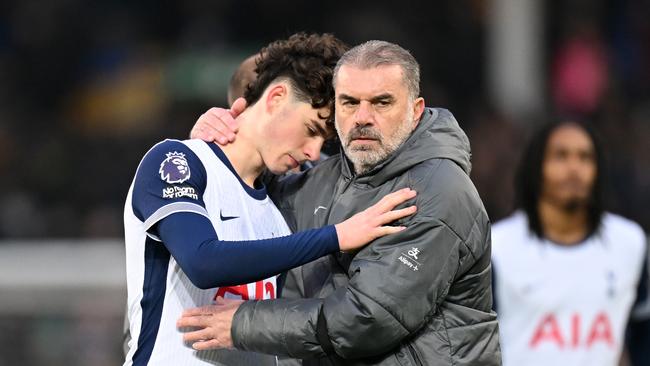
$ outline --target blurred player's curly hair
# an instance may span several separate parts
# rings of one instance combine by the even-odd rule
[[[541,127],[532,137],[524,152],[517,171],[515,184],[516,190],[516,202],[518,207],[524,210],[528,217],[529,229],[539,238],[545,238],[539,215],[538,205],[542,190],[543,177],[542,172],[546,149],[551,135],[557,128],[568,125],[578,126],[587,133],[594,147],[596,170],[596,175],[588,205],[589,235],[594,234],[599,228],[604,210],[604,197],[606,170],[604,151],[598,135],[589,124],[578,122],[572,119],[564,119],[559,122],[550,123]]]
[[[285,40],[274,41],[260,51],[260,55],[256,62],[257,79],[249,84],[244,94],[248,106],[258,101],[266,88],[275,80],[282,78],[288,80],[292,87],[297,100],[310,103],[312,107],[318,109],[329,106],[330,110],[329,116],[319,116],[327,119],[328,126],[333,127],[334,90],[332,80],[333,69],[341,56],[348,48],[345,43],[330,34],[309,34],[301,32],[293,35]]]

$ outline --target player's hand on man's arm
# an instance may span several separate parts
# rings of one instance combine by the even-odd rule
[[[415,213],[417,209],[415,205],[400,209],[392,210],[397,206],[415,197],[417,193],[409,188],[405,188],[389,194],[385,196],[377,203],[363,211],[340,223],[335,226],[339,241],[339,246],[341,251],[348,251],[361,248],[373,240],[386,235],[396,233],[407,228],[403,226],[389,226],[390,223]]]
[[[209,142],[217,141],[221,144],[227,144],[234,141],[239,126],[235,118],[243,112],[246,107],[246,102],[244,98],[238,98],[233,104],[230,109],[225,109],[213,107],[200,116],[190,132],[190,138],[195,139],[200,139]]]
[[[182,316],[177,322],[177,328],[190,328],[195,329],[184,333],[183,338],[184,342],[191,343],[193,348],[197,350],[204,350],[218,348],[233,348],[233,344],[231,334],[232,321],[235,313],[239,307],[244,301],[240,300],[226,299],[221,297],[217,297],[215,305],[211,305],[195,308],[185,310]]]

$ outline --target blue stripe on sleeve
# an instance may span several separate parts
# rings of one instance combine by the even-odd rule
[[[178,212],[161,219],[157,226],[158,235],[193,284],[202,289],[243,284],[260,280],[312,261],[322,256],[339,250],[338,238],[335,227],[331,225],[318,229],[313,229],[282,237],[257,240],[237,241],[220,241],[208,218],[192,212]]]

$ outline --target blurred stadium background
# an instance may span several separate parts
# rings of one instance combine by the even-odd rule
[[[428,105],[450,108],[470,137],[473,150],[473,179],[494,222],[512,211],[513,173],[526,137],[538,123],[563,116],[592,120],[605,140],[609,166],[608,207],[650,229],[650,0],[468,0],[393,2],[387,6],[375,1],[342,2],[236,1],[136,1],[4,1],[0,6],[0,268],[0,365],[114,365],[122,363],[121,332],[125,295],[122,213],[125,196],[140,158],[152,144],[166,137],[185,138],[197,117],[209,107],[226,105],[226,84],[238,63],[268,42],[302,30],[332,33],[352,45],[374,38],[395,42],[412,51],[422,67],[422,93]]]

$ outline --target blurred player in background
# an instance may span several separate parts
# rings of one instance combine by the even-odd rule
[[[532,140],[521,162],[517,180],[518,211],[493,226],[492,234],[495,305],[498,315],[504,366],[526,365],[617,366],[624,346],[626,325],[631,316],[633,320],[648,317],[646,237],[640,226],[633,222],[605,211],[603,207],[603,189],[604,169],[602,148],[589,126],[569,121],[544,126]]]
[[[227,101],[229,106],[232,107],[235,101],[239,98],[244,96],[246,90],[249,86],[256,78],[256,62],[259,58],[260,54],[258,53],[247,57],[238,67],[233,74],[230,80],[227,92]]]
[[[345,48],[344,44],[333,36],[297,34],[286,40],[274,42],[262,50],[258,66],[259,76],[245,93],[249,107],[237,117],[240,127],[237,140],[226,146],[195,140],[166,140],[154,146],[141,161],[127,199],[124,214],[127,262],[128,306],[131,339],[125,365],[276,365],[275,356],[230,350],[196,351],[184,343],[175,323],[184,308],[219,302],[222,296],[241,300],[276,298],[276,274],[330,253],[355,249],[380,236],[400,231],[405,227],[384,225],[416,212],[414,207],[391,211],[397,205],[416,196],[413,191],[406,189],[387,195],[375,205],[341,223],[290,235],[289,228],[257,178],[266,169],[280,175],[307,160],[317,160],[324,139],[333,132],[333,89],[331,82],[333,67]]]

